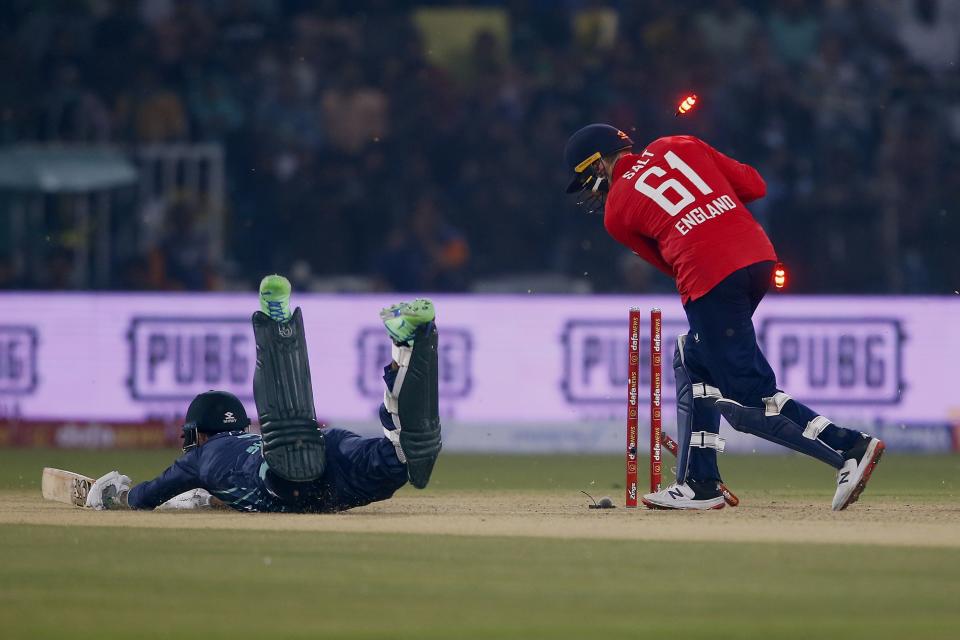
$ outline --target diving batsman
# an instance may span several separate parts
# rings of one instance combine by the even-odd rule
[[[284,277],[272,274],[262,280],[259,292],[261,309],[252,316],[257,355],[253,389],[262,435],[247,433],[250,422],[240,400],[226,391],[209,391],[199,395],[190,403],[183,428],[183,455],[155,479],[131,487],[131,479],[115,470],[98,479],[88,491],[86,506],[98,509],[154,509],[175,497],[188,506],[223,506],[240,511],[321,513],[338,512],[389,498],[408,481],[420,490],[426,487],[441,449],[441,430],[438,408],[438,338],[434,306],[427,298],[383,308],[380,316],[392,341],[392,360],[384,369],[385,392],[379,413],[385,435],[367,439],[342,428],[320,428],[316,418],[301,309],[290,310],[290,282]]]

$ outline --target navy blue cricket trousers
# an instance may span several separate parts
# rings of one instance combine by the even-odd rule
[[[364,438],[345,429],[325,429],[327,467],[322,477],[315,482],[301,483],[288,481],[267,470],[265,480],[267,488],[271,493],[296,510],[311,512],[329,512],[340,511],[390,498],[407,480],[406,465],[399,460],[393,443],[385,437]],[[385,406],[381,403],[379,413],[382,425],[389,431],[395,428]],[[398,372],[389,365],[384,370],[384,382],[391,390]]]
[[[778,392],[775,374],[759,347],[752,320],[753,314],[769,288],[775,263],[770,260],[742,268],[732,273],[700,299],[689,301],[684,307],[690,326],[690,332],[684,347],[685,365],[692,382],[704,382],[718,388],[723,397],[753,408],[765,407],[762,399],[772,397]],[[691,452],[690,473],[694,479],[719,479],[715,451],[711,449],[695,449]],[[826,446],[837,451],[845,451],[861,438],[860,432],[839,427],[831,423],[817,436]],[[791,398],[780,410],[781,414],[802,428],[819,415],[809,407]],[[716,409],[708,410],[695,403],[693,428],[715,431],[719,421],[719,413]],[[817,458],[837,468],[842,464],[841,458],[831,459]]]
[[[690,327],[690,334],[684,349],[685,364],[694,382],[705,382],[720,389],[723,396],[747,406],[763,407],[762,398],[773,396],[777,391],[775,374],[760,349],[752,320],[753,314],[769,288],[775,262],[764,261],[739,269],[728,276],[701,298],[687,302],[684,308]]]

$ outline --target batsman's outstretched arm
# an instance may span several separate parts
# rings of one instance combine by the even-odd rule
[[[152,480],[138,484],[130,490],[127,500],[130,508],[141,510],[152,510],[172,498],[187,491],[201,487],[196,459],[198,450],[192,450],[178,459],[159,476]]]

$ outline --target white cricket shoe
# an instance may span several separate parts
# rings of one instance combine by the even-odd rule
[[[845,461],[837,475],[837,488],[832,504],[832,510],[837,511],[842,510],[857,501],[867,484],[876,465],[885,449],[885,444],[881,440],[864,435],[862,439],[845,454]]]
[[[689,483],[674,484],[658,492],[647,494],[641,498],[643,504],[652,509],[710,510],[724,508],[725,502],[723,495],[716,483],[698,483],[692,482],[693,486]]]

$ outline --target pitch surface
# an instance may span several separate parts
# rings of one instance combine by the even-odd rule
[[[588,509],[580,488],[622,504],[622,464],[617,458],[444,456],[430,490],[403,490],[396,499],[343,514],[315,516],[222,513],[96,513],[41,500],[38,469],[46,463],[96,475],[114,467],[142,479],[160,469],[173,453],[2,452],[0,459],[0,623],[7,637],[211,637],[480,638],[503,637],[809,637],[813,634],[850,637],[952,637],[960,620],[954,606],[960,591],[960,457],[886,456],[862,500],[842,514],[830,511],[830,470],[799,458],[729,457],[723,461],[728,483],[740,496],[744,506],[707,514]]]

